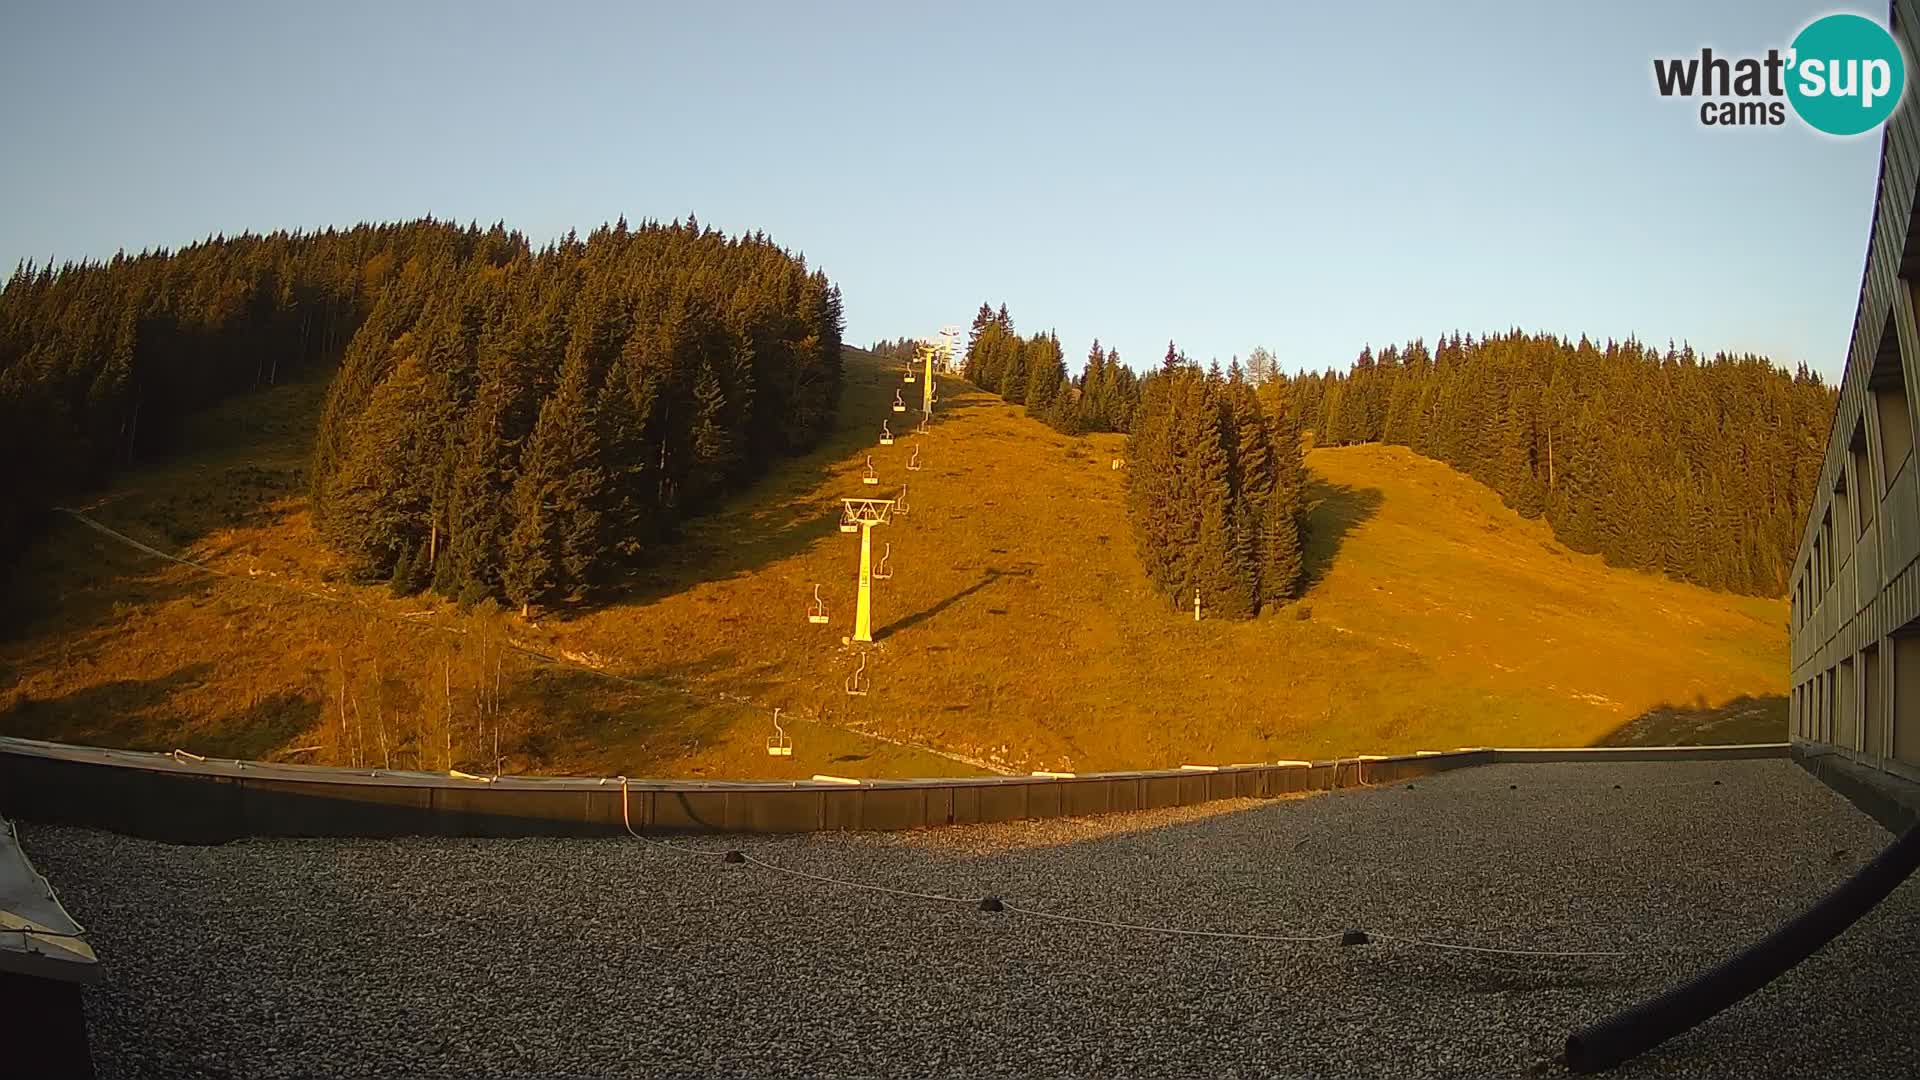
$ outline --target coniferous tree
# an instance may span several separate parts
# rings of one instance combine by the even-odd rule
[[[1204,611],[1217,617],[1250,618],[1264,604],[1294,595],[1299,577],[1298,441],[1293,443],[1290,467],[1252,387],[1242,379],[1205,372],[1178,358],[1172,367],[1145,380],[1128,447],[1128,508],[1138,550],[1154,586],[1175,610],[1188,611],[1197,593]]]
[[[1656,350],[1634,341],[1568,340],[1513,331],[1496,335],[1441,334],[1432,353],[1418,339],[1401,349],[1366,350],[1347,373],[1301,374],[1288,380],[1289,391],[1321,444],[1385,439],[1450,464],[1489,485],[1523,516],[1545,515],[1561,541],[1577,551],[1600,553],[1613,564],[1659,571],[1686,581],[1747,593],[1776,594],[1784,585],[1831,421],[1833,392],[1802,370],[1791,375],[1759,357],[1718,355],[1706,359],[1682,344]],[[1373,411],[1378,400],[1387,402],[1376,432]]]

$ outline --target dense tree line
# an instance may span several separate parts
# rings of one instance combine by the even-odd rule
[[[404,592],[430,583],[453,596],[501,595],[521,603],[581,592],[670,531],[674,520],[762,468],[771,456],[807,447],[830,425],[839,387],[840,299],[826,279],[758,234],[731,240],[695,224],[607,226],[583,241],[573,235],[536,253],[516,231],[421,221],[230,237],[105,261],[18,267],[0,295],[0,557],[11,556],[53,500],[105,481],[115,468],[164,454],[182,417],[223,397],[340,363],[314,449],[312,481],[321,533],[365,574],[391,577]]]
[[[866,350],[883,359],[905,364],[911,363],[919,358],[920,350],[927,344],[921,339],[902,336],[897,338],[876,341]]]
[[[1050,332],[1022,338],[1016,331],[1004,303],[997,311],[984,302],[973,320],[962,375],[972,383],[1015,404],[1023,404],[1028,414],[1069,435],[1102,432],[1128,432],[1140,398],[1139,380],[1112,349],[1103,352],[1097,338],[1093,343],[1080,375],[1069,375],[1058,336]]]
[[[1700,585],[1751,594],[1782,593],[1826,444],[1835,394],[1803,366],[1791,374],[1755,355],[1699,357],[1689,348],[1657,350],[1631,340],[1600,345],[1514,331],[1480,338],[1452,334],[1430,351],[1423,341],[1362,353],[1348,372],[1308,373],[1273,382],[1270,397],[1288,397],[1321,444],[1386,442],[1447,463],[1488,484],[1525,517],[1545,516],[1562,542],[1579,551],[1602,554],[1612,564],[1658,571]]]
[[[1197,591],[1205,613],[1242,619],[1296,595],[1302,586],[1302,546],[1305,534],[1305,476],[1298,419],[1284,400],[1265,405],[1236,360],[1223,375],[1217,363],[1204,372],[1170,345],[1162,368],[1141,381],[1140,402],[1128,443],[1128,511],[1138,549],[1153,585],[1176,610],[1189,610]]]
[[[165,454],[183,417],[231,393],[262,387],[336,361],[380,291],[437,260],[524,249],[524,241],[500,228],[464,228],[429,220],[334,230],[213,237],[185,248],[116,255],[112,260],[19,266],[0,293],[0,454],[6,478],[0,485],[0,559],[11,554],[55,498],[104,482],[115,468]]]
[[[625,221],[532,253],[522,245],[440,260],[382,292],[348,349],[322,415],[310,473],[316,526],[364,577],[390,577],[398,594],[426,588],[468,601],[496,595],[522,606],[587,596],[671,535],[678,520],[762,471],[774,457],[810,448],[831,427],[840,386],[841,302],[835,286],[759,234],[732,239],[690,223],[629,228]]]

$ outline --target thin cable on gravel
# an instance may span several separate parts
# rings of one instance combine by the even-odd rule
[[[394,1076],[893,1076],[1102,1075],[1547,1076],[1568,1030],[1657,992],[1759,937],[1852,873],[1892,838],[1790,762],[1738,762],[1502,765],[1200,816],[1183,811],[898,834],[699,838],[686,843],[744,853],[739,865],[622,839],[249,841],[208,848],[174,847],[76,828],[22,825],[28,852],[90,931],[106,977],[85,998],[99,1075]],[[1759,995],[1618,1072],[1618,1076],[1912,1075],[1920,1058],[1920,886],[1910,882],[1853,929]],[[1537,957],[1478,951],[1513,948],[1624,955]],[[1337,944],[1348,928],[1373,936],[1366,946]],[[970,899],[1003,897],[1005,911],[981,911]]]

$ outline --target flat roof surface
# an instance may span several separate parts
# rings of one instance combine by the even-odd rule
[[[1892,836],[1788,761],[1494,765],[1366,790],[1123,815],[891,834],[685,840],[802,872],[962,899],[961,903],[881,893],[647,845],[635,840],[253,840],[210,848],[176,847],[80,829],[22,825],[24,843],[111,964],[85,1000],[99,1074],[424,1075],[1549,1075],[1568,1031],[1663,990],[1764,935],[1871,859]],[[1920,1051],[1920,881],[1909,882],[1845,935],[1761,993],[1613,1076],[1909,1075]],[[1036,912],[1231,934],[1322,935],[1359,927],[1377,936],[1368,946],[1177,936],[976,908],[983,893]],[[1540,957],[1440,948],[1440,944],[1626,955]]]

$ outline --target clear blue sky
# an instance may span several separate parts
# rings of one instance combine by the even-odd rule
[[[825,269],[843,288],[853,342],[967,322],[981,300],[1006,301],[1022,330],[1055,327],[1075,361],[1095,334],[1137,366],[1155,363],[1170,336],[1198,359],[1270,346],[1288,367],[1346,364],[1362,343],[1511,326],[1755,351],[1837,373],[1852,323],[1875,184],[1879,137],[1829,140],[1790,120],[1786,128],[1704,129],[1693,106],[1654,95],[1652,57],[1779,47],[1829,4],[1765,0],[1456,3],[1373,0],[1365,3],[839,4],[104,4],[13,0],[0,14],[0,260],[94,257],[230,232],[432,215],[516,226],[538,241],[614,218],[697,216],[728,231],[760,228]]]

